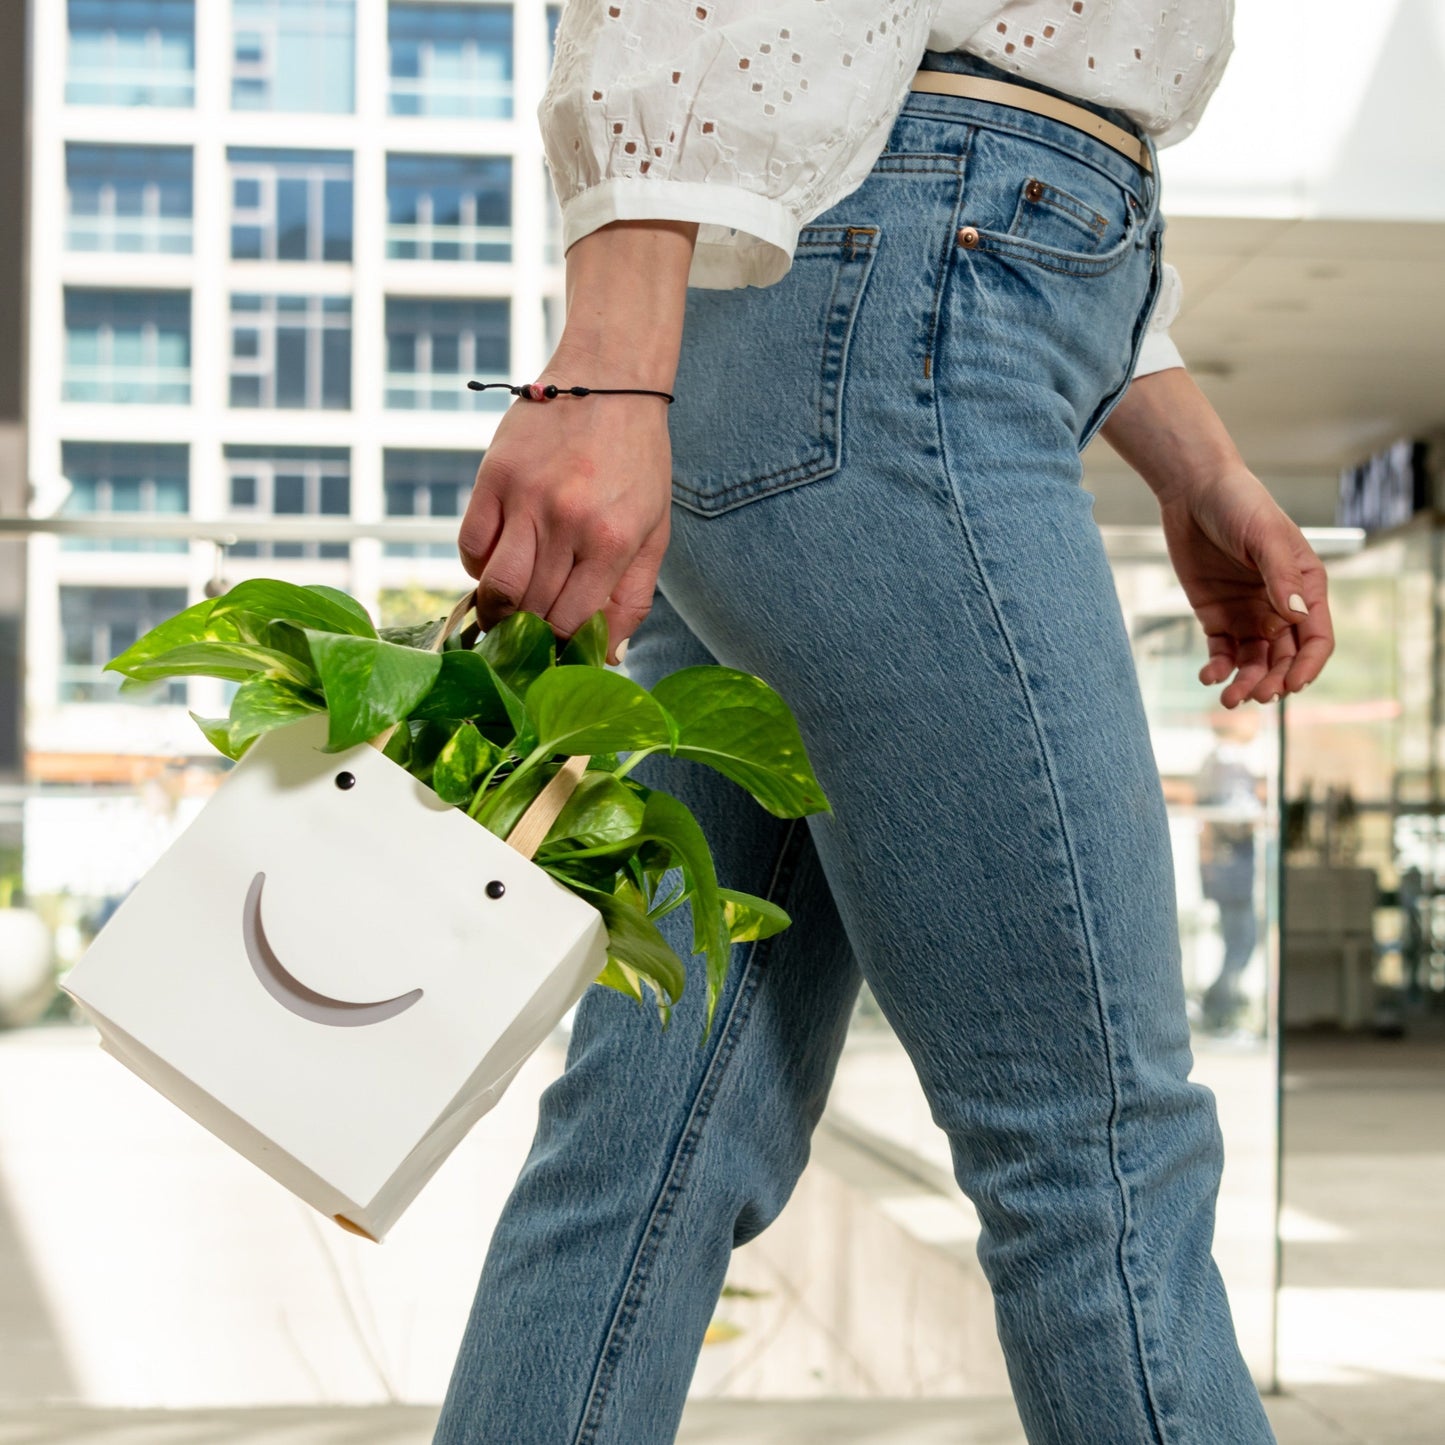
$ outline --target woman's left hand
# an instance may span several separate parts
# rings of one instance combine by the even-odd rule
[[[1219,699],[1229,709],[1249,698],[1267,704],[1286,692],[1297,692],[1318,676],[1334,649],[1325,567],[1298,528],[1252,472],[1240,465],[1204,485],[1195,485],[1160,498],[1161,520],[1171,562],[1208,640],[1209,660],[1199,672],[1200,683],[1214,686],[1238,671]]]

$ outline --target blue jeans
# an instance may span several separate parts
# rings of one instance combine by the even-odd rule
[[[654,608],[632,643],[627,667],[646,686],[672,670],[713,660],[766,677],[793,706],[834,814],[779,821],[708,769],[651,757],[636,775],[683,798],[704,824],[726,884],[776,899],[794,925],[768,942],[737,946],[708,1045],[698,1048],[705,983],[697,959],[668,1033],[650,1011],[595,985],[579,1003],[564,1074],[543,1093],[535,1142],[493,1237],[436,1436],[439,1445],[661,1445],[672,1440],[731,1253],[777,1218],[803,1169],[864,977],[912,1061],[983,1227],[979,1248],[1028,1439],[1060,1445],[1251,1445],[1273,1439],[1238,1349],[1211,1242],[1222,1149],[1212,1096],[1187,1078],[1191,1066],[1167,818],[1126,631],[1078,455],[1124,388],[1157,291],[1161,226],[1154,183],[1132,162],[1080,131],[1028,113],[955,97],[911,95],[866,182],[803,232],[791,273],[774,287],[690,292],[673,425],[675,524]],[[689,953],[686,910],[666,919],[672,943]],[[958,56],[928,56],[931,67],[989,69]]]

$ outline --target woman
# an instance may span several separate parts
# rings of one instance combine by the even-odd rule
[[[665,391],[514,404],[482,466],[459,542],[486,620],[529,608],[566,636],[600,606],[639,681],[711,660],[765,676],[793,706],[834,813],[794,824],[772,818],[711,772],[666,777],[703,822],[728,884],[775,898],[794,918],[781,936],[737,949],[709,1043],[697,1047],[705,985],[695,973],[670,1031],[621,995],[591,988],[577,1010],[565,1074],[544,1093],[535,1143],[495,1233],[436,1439],[511,1445],[657,1445],[671,1440],[731,1252],[777,1217],[802,1168],[864,976],[911,1057],[983,1226],[979,1248],[1028,1439],[1077,1445],[1249,1445],[1272,1438],[1238,1349],[1210,1246],[1221,1156],[1212,1096],[1192,1084],[1166,815],[1127,639],[1078,454],[1099,427],[1157,494],[1172,559],[1210,643],[1201,677],[1229,708],[1307,686],[1332,651],[1324,571],[1301,535],[1246,467],[1150,313],[1178,308],[1161,259],[1155,143],[1187,134],[1217,80],[1229,48],[1230,0],[958,0],[926,6],[880,0],[615,0],[566,8],[541,120],[567,241],[567,326],[541,382]]]

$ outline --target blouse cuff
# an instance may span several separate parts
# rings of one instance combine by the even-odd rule
[[[1166,328],[1151,328],[1147,332],[1141,346],[1133,373],[1134,378],[1167,369],[1186,366],[1183,357]]]
[[[661,219],[700,223],[687,285],[711,289],[770,285],[788,274],[800,227],[791,210],[783,203],[743,188],[709,182],[692,182],[614,176],[577,193],[562,205],[563,252],[580,238],[613,221]]]

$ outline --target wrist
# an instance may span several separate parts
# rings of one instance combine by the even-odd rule
[[[680,351],[687,283],[698,225],[671,221],[612,222],[577,240],[566,254],[566,322],[549,370],[591,368],[597,374],[570,378],[581,384],[604,386],[646,386],[670,391]]]

